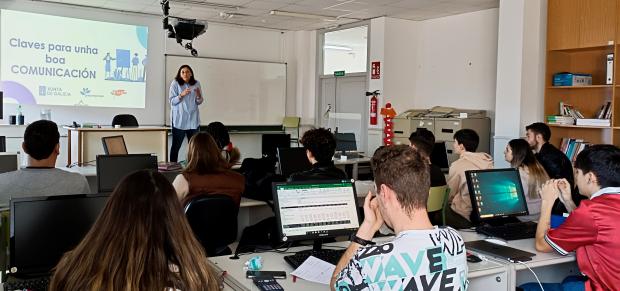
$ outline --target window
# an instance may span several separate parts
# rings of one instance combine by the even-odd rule
[[[367,44],[368,26],[361,26],[352,28],[324,33],[323,60],[323,75],[331,75],[335,71],[341,71],[343,70],[347,73],[366,72],[367,68]]]

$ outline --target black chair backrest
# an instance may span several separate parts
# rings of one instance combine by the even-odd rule
[[[139,126],[138,122],[135,116],[134,116],[130,114],[121,114],[114,116],[114,117],[112,121],[112,126],[119,125],[122,127],[135,127]]]
[[[216,255],[219,249],[225,248],[237,239],[237,217],[239,208],[230,196],[223,194],[211,194],[207,195],[201,195],[194,198],[185,206],[185,214],[196,237],[204,248],[208,256]]]

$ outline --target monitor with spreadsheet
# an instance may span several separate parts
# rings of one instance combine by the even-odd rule
[[[508,168],[506,169],[476,170],[472,171],[466,171],[465,174],[472,204],[472,220],[477,222],[504,217],[529,215],[518,169]]]
[[[316,239],[346,235],[350,234],[358,229],[360,225],[358,216],[357,199],[353,180],[340,180],[336,181],[273,183],[274,206],[281,240],[285,242],[290,241]]]

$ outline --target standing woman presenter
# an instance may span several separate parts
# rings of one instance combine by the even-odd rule
[[[170,153],[170,162],[178,162],[178,153],[185,136],[188,140],[198,131],[200,124],[199,110],[198,106],[204,102],[200,84],[194,77],[193,71],[189,65],[182,65],[179,69],[175,78],[170,85],[169,96],[169,100],[171,107],[172,143]]]

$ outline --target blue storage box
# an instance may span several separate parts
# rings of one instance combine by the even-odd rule
[[[552,86],[583,86],[592,85],[592,78],[591,74],[585,74],[569,73],[563,72],[565,73],[558,73],[554,74],[553,79]]]

